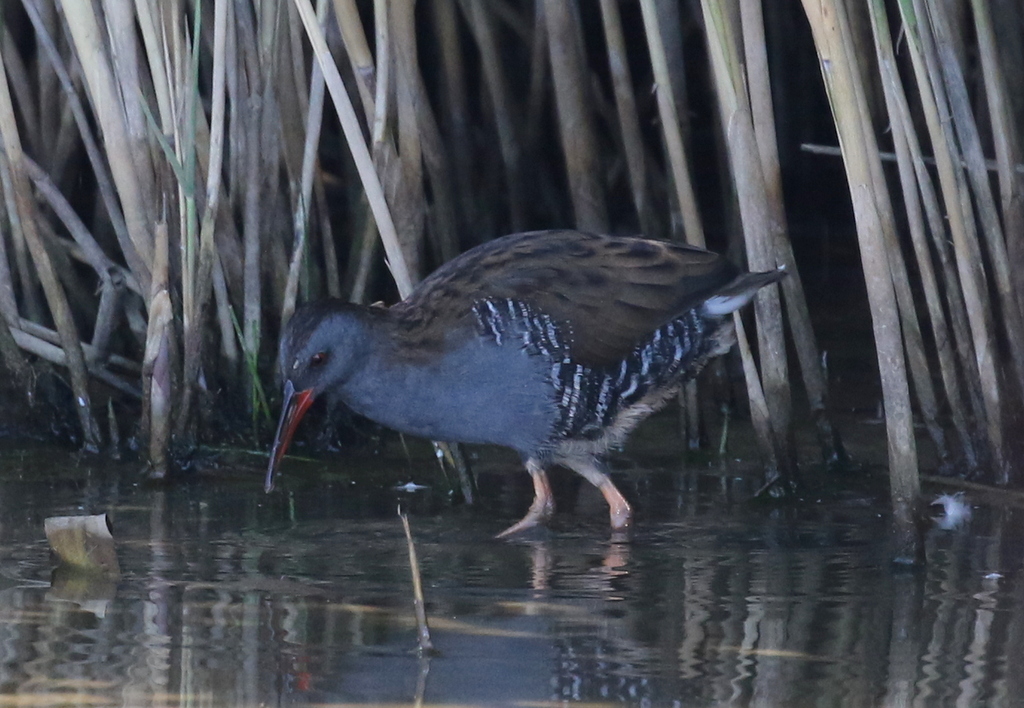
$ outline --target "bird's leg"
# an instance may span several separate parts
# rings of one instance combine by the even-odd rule
[[[526,461],[527,470],[532,476],[534,487],[535,497],[527,513],[523,519],[498,534],[495,538],[504,538],[525,530],[545,523],[554,514],[554,500],[546,473],[540,463],[536,460],[531,458]]]
[[[600,490],[609,506],[611,527],[613,531],[623,531],[631,525],[632,517],[632,509],[626,500],[599,463],[592,459],[575,457],[558,460],[571,468]]]

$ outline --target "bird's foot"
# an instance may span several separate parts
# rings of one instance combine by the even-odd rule
[[[543,499],[538,496],[534,501],[526,515],[518,522],[496,535],[495,538],[506,538],[536,527],[545,525],[548,520],[553,516],[554,510],[554,505],[553,500],[549,497]]]
[[[632,526],[632,510],[630,505],[614,485],[609,479],[599,487],[604,496],[609,506],[610,516],[610,525],[613,533],[621,533],[626,531]]]
[[[522,520],[511,526],[497,535],[496,538],[506,538],[510,536],[546,523],[554,513],[555,505],[553,496],[547,476],[540,462],[532,458],[526,461],[527,470],[531,475],[534,487],[534,499],[527,513]]]

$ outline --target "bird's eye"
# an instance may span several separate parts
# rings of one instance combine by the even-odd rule
[[[318,366],[322,364],[326,361],[327,357],[327,352],[321,351],[314,354],[310,357],[310,366]]]

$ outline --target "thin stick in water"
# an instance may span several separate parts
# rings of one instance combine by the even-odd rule
[[[422,656],[431,653],[434,649],[431,641],[426,618],[420,571],[416,552],[407,516],[399,507],[398,514],[402,522],[406,537],[413,585],[414,606],[418,630],[418,651]]]

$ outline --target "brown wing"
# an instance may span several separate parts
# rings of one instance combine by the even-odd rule
[[[528,303],[532,309],[547,314],[571,334],[571,354],[576,361],[594,366],[619,360],[646,335],[696,305],[733,280],[738,271],[723,257],[705,250],[664,242],[638,238],[601,236],[571,231],[547,231],[511,235],[489,242],[456,258],[425,279],[407,299],[391,308],[392,314],[406,325],[409,336],[430,339],[428,332],[447,331],[470,318],[474,303],[484,300],[516,299]]]

